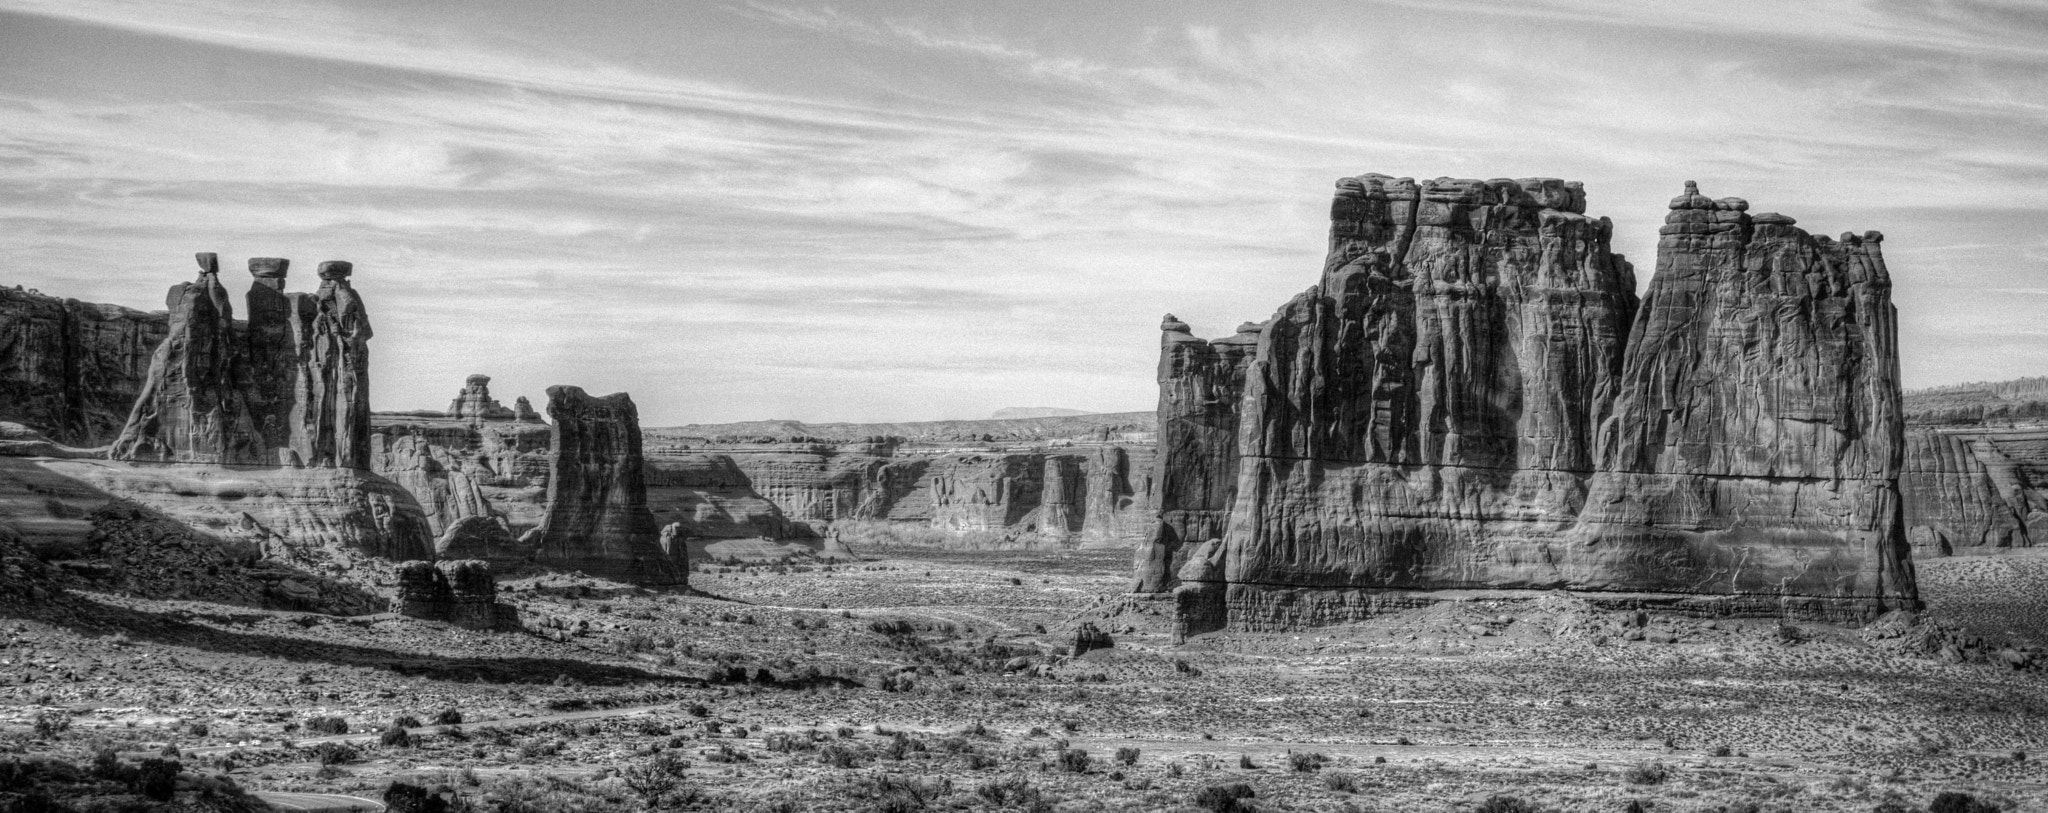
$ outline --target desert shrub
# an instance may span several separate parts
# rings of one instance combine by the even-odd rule
[[[197,737],[207,737],[210,733],[210,726],[204,722],[196,722],[191,724],[188,730],[191,735]],[[299,728],[299,723],[287,723],[284,727],[286,731],[291,731]]]
[[[1289,754],[1288,758],[1291,771],[1297,773],[1313,773],[1321,770],[1323,766],[1329,762],[1328,757],[1320,753],[1310,752],[1297,752]]]
[[[1027,778],[1020,774],[1014,774],[1007,776],[993,779],[976,786],[975,791],[976,796],[993,807],[1018,807],[1031,808],[1043,803],[1043,794]]]
[[[837,742],[827,744],[819,749],[819,760],[822,764],[839,769],[850,769],[858,767],[862,749]]]
[[[35,718],[33,724],[35,734],[38,739],[49,740],[58,738],[71,728],[72,722],[69,716],[58,712],[46,711],[38,714]]]
[[[931,802],[952,792],[951,781],[943,778],[910,777],[888,774],[867,774],[850,780],[838,790],[844,798],[867,802],[858,809],[880,813],[915,813],[928,809]]]
[[[764,745],[768,751],[779,753],[791,753],[816,750],[817,744],[810,736],[778,732],[770,734],[765,738]]]
[[[1629,784],[1640,785],[1650,785],[1661,784],[1669,778],[1669,769],[1659,761],[1632,767],[1624,773],[1624,778]]]
[[[736,750],[728,742],[720,742],[717,751],[705,756],[705,761],[717,763],[735,763],[751,761],[746,753]]]
[[[1088,773],[1092,759],[1086,750],[1077,749],[1063,749],[1058,753],[1057,761],[1062,771],[1073,773]]]
[[[1712,752],[1712,756],[1717,757],[1727,757],[1731,756],[1733,752],[1731,747],[1727,745],[1719,745],[1714,748]]]
[[[835,729],[835,735],[840,739],[853,739],[856,734],[855,730],[850,727],[841,726]]]
[[[1948,791],[1937,795],[1929,806],[1929,813],[2000,813],[2001,807],[1988,801],[1979,799],[1969,793]]]
[[[138,766],[134,783],[134,790],[147,798],[158,801],[170,801],[175,794],[177,778],[183,767],[179,761],[156,758],[149,758],[143,760]]]
[[[358,752],[354,747],[344,742],[325,742],[317,745],[312,749],[315,761],[322,766],[331,766],[343,764],[354,761],[358,756]]]
[[[432,722],[437,725],[461,725],[464,721],[463,715],[457,708],[451,707],[437,712],[433,718]]]
[[[413,741],[406,727],[396,721],[384,730],[380,736],[379,741],[380,746],[402,748],[411,747]]]
[[[1332,771],[1320,775],[1324,785],[1328,790],[1345,793],[1358,793],[1359,785],[1356,775]]]
[[[1256,795],[1250,785],[1242,782],[1205,787],[1197,792],[1192,799],[1192,804],[1196,807],[1216,813],[1233,813],[1250,810],[1250,806],[1243,804],[1243,800],[1252,798]]]
[[[1121,747],[1116,750],[1115,758],[1116,762],[1126,766],[1132,766],[1140,759],[1141,750],[1135,747]]]
[[[1259,768],[1248,754],[1240,754],[1239,767],[1247,770]]]
[[[401,715],[393,720],[390,725],[395,727],[412,728],[420,727],[422,724],[418,718],[411,715]]]
[[[1179,778],[1184,774],[1184,769],[1181,763],[1175,762],[1169,764],[1167,771],[1168,777]]]
[[[701,703],[692,703],[688,708],[688,714],[693,717],[702,718],[708,717],[710,713],[708,707]]]
[[[348,734],[349,726],[346,720],[338,716],[324,716],[311,719],[305,725],[306,729],[313,732],[331,735],[337,735]]]
[[[1545,813],[1544,808],[1537,804],[1524,801],[1514,796],[1502,795],[1495,795],[1490,797],[1475,809],[1475,813]]]
[[[651,809],[662,809],[664,800],[672,799],[679,801],[695,797],[696,792],[685,787],[684,778],[688,762],[669,756],[658,756],[652,759],[629,766],[619,774],[622,782]]]

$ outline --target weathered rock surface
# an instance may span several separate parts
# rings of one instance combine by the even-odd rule
[[[502,519],[484,516],[467,516],[455,521],[435,540],[434,555],[437,560],[479,560],[487,563],[496,571],[511,572],[531,561],[534,551],[519,541]]]
[[[1235,496],[1239,418],[1246,372],[1265,326],[1251,323],[1240,326],[1236,335],[1207,342],[1192,335],[1190,327],[1170,314],[1163,320],[1160,364],[1158,369],[1157,446],[1154,473],[1158,521],[1150,539],[1137,547],[1132,592],[1155,593],[1171,589],[1189,544],[1221,537]]]
[[[199,279],[173,287],[166,298],[170,313],[167,337],[156,347],[148,377],[110,454],[113,459],[212,464],[371,468],[368,398],[368,341],[373,334],[362,302],[348,282],[353,266],[341,261],[323,262],[318,271],[322,286],[312,295],[283,293],[287,263],[273,258],[257,258],[249,263],[254,282],[248,296],[250,322],[236,324],[231,299],[219,280],[217,257],[201,253]]]
[[[540,418],[525,401],[523,395],[518,402],[523,407],[523,411],[507,408],[491,397],[488,386],[491,379],[489,375],[473,374],[466,379],[464,388],[451,403],[447,412],[447,417],[458,420],[487,421],[517,421],[540,422]]]
[[[2048,482],[2048,378],[2029,378],[2012,381],[1952,386],[1906,393],[1906,448],[1901,483],[1908,538],[1917,557],[1992,554],[2027,551],[2048,535],[2048,494],[2041,485]]]
[[[56,443],[81,447],[105,446],[118,436],[138,395],[144,388],[155,351],[169,333],[169,315],[163,312],[147,313],[117,306],[47,296],[15,287],[0,287],[0,421],[19,423],[39,431]]]
[[[439,562],[415,561],[405,562],[397,569],[398,591],[397,607],[401,614],[418,618],[446,621],[465,628],[484,631],[518,628],[516,608],[498,603],[496,582],[487,562],[471,560],[444,560]]]
[[[687,585],[687,564],[664,553],[658,543],[658,526],[648,506],[641,436],[636,406],[625,392],[596,398],[573,386],[555,386],[548,389],[554,458],[548,480],[547,512],[537,534],[536,562],[551,568],[580,571],[605,578],[650,585]]]
[[[790,536],[822,536],[831,523],[847,520],[885,521],[980,536],[1018,537],[1019,543],[1043,539],[1067,546],[1119,546],[1149,535],[1153,522],[1149,417],[1142,414],[1023,420],[874,425],[798,425],[783,435],[748,435],[758,424],[654,428],[650,465],[663,468],[668,460],[710,455],[730,459],[755,493],[780,510]],[[874,435],[869,429],[909,429],[911,436]],[[961,436],[941,427],[970,426]]]
[[[743,538],[762,537],[776,539],[806,535],[805,531],[789,521],[777,506],[754,491],[751,480],[728,455],[686,454],[646,457],[645,468],[649,508],[659,523],[674,528],[685,538]]]
[[[1401,590],[1524,588],[1697,595],[1708,611],[1790,613],[1862,619],[1915,601],[1896,489],[1901,441],[1893,310],[1876,234],[1837,242],[1809,236],[1781,215],[1750,216],[1739,199],[1708,200],[1688,186],[1661,231],[1658,273],[1639,315],[1632,266],[1609,249],[1610,221],[1586,217],[1583,189],[1554,179],[1413,181],[1370,175],[1341,180],[1332,211],[1331,251],[1320,283],[1282,308],[1261,334],[1243,383],[1235,499],[1222,545],[1182,572],[1202,577],[1181,600],[1189,633],[1219,624],[1256,629],[1348,621],[1400,600]],[[1164,444],[1162,471],[1202,472],[1222,455],[1211,443]],[[1140,556],[1138,587],[1153,587],[1168,558]],[[1164,388],[1205,386],[1200,370],[1162,376]],[[1170,340],[1161,370],[1177,370]],[[1162,393],[1162,437],[1171,403]]]

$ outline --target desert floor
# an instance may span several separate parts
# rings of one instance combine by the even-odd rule
[[[721,568],[691,574],[697,595],[654,592],[567,575],[504,580],[528,632],[487,634],[396,616],[349,618],[87,593],[0,621],[0,744],[17,755],[178,754],[188,771],[225,772],[245,789],[380,797],[394,779],[442,787],[484,810],[1191,809],[1203,789],[1244,782],[1260,810],[1470,811],[1498,794],[1556,810],[1718,810],[1869,811],[1890,798],[1923,808],[1938,791],[1965,791],[2019,810],[2048,810],[2048,678],[2040,672],[1941,661],[1862,630],[1761,620],[1708,620],[1596,610],[1568,596],[1449,602],[1352,626],[1285,634],[1216,634],[1173,646],[1169,602],[1125,598],[1127,552],[949,554],[901,549],[864,551],[859,563]],[[1931,618],[2036,645],[2048,630],[2048,557],[1920,562]],[[1073,659],[1058,655],[1082,620],[1111,632],[1117,645]],[[394,720],[414,725],[404,743],[382,744]]]

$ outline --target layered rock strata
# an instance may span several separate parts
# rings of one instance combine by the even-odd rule
[[[2048,531],[2048,419],[2048,378],[2027,378],[2012,381],[1958,385],[1906,393],[1906,451],[1901,483],[1908,537],[1917,557],[1994,554],[2031,551]]]
[[[495,579],[487,562],[472,560],[446,560],[437,562],[417,561],[404,562],[398,569],[398,612],[406,616],[448,622],[468,629],[484,631],[518,628],[517,609],[498,602]]]
[[[1783,613],[1857,619],[1916,602],[1896,489],[1901,441],[1894,318],[1877,237],[1812,238],[1782,215],[1748,215],[1746,202],[1687,193],[1674,201],[1660,240],[1658,272],[1639,314],[1632,266],[1610,250],[1611,222],[1586,216],[1583,189],[1554,179],[1413,181],[1369,174],[1338,182],[1328,260],[1320,283],[1282,308],[1257,338],[1239,404],[1235,495],[1222,541],[1183,568],[1183,619],[1191,633],[1218,626],[1258,629],[1341,622],[1410,600],[1405,591],[1462,588],[1564,589],[1687,596],[1703,611]],[[1177,343],[1169,340],[1162,363],[1162,427],[1167,432],[1168,389],[1211,387],[1209,369],[1171,363]],[[1226,456],[1211,444],[1162,445],[1162,471],[1203,472]],[[1152,588],[1165,560],[1141,557],[1138,586]]]
[[[373,334],[362,301],[347,281],[353,269],[347,262],[329,261],[319,266],[320,288],[313,294],[283,293],[287,262],[259,257],[249,264],[254,283],[247,297],[250,322],[236,324],[232,300],[220,282],[216,255],[201,253],[199,279],[173,287],[166,298],[170,313],[167,337],[157,346],[146,381],[109,456],[114,459],[188,463],[370,469],[367,342]]]
[[[1211,341],[1196,338],[1187,324],[1168,314],[1163,321],[1160,363],[1158,368],[1157,449],[1153,474],[1159,518],[1149,540],[1136,548],[1136,573],[1130,591],[1155,594],[1172,588],[1190,545],[1221,537],[1235,496],[1239,415],[1246,373],[1264,326],[1250,322],[1240,326],[1236,335]]]
[[[625,392],[597,398],[574,386],[555,386],[548,389],[553,460],[548,479],[547,511],[540,527],[533,532],[536,542],[535,561],[550,568],[579,571],[605,578],[650,585],[686,586],[688,563],[666,553],[659,546],[659,529],[648,507],[641,434],[635,405]]]
[[[1154,522],[1150,433],[1121,429],[1112,443],[1095,440],[1101,433],[1085,428],[1086,438],[1021,438],[1010,442],[980,440],[982,431],[967,437],[922,439],[861,435],[836,440],[801,432],[786,436],[733,436],[703,426],[650,430],[658,440],[648,456],[651,468],[662,469],[684,460],[729,460],[748,487],[782,518],[788,537],[822,536],[834,522],[877,521],[933,528],[965,536],[1014,538],[1019,546],[1049,540],[1068,547],[1118,547],[1149,536]],[[717,535],[714,524],[699,523],[694,535]],[[1119,426],[1143,426],[1132,416],[1118,416]],[[976,428],[995,427],[996,422],[972,422]]]
[[[153,355],[169,332],[169,314],[162,312],[148,313],[118,306],[52,297],[14,287],[0,287],[0,421],[24,424],[57,443],[76,447],[104,447],[118,436],[135,401],[147,383]]]

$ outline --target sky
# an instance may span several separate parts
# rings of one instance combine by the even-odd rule
[[[744,2],[0,0],[0,281],[79,299],[161,310],[163,289],[195,276],[194,251],[220,252],[231,288],[251,255],[293,259],[293,290],[312,290],[319,260],[349,259],[374,324],[372,406],[380,410],[443,408],[469,373],[488,373],[501,401],[561,384],[632,393],[646,425],[749,420],[894,421],[976,418],[1013,405],[1128,412],[1153,408],[1159,317],[1171,311],[1209,337],[1266,317],[1319,276],[1333,180],[1367,172],[1416,177],[1560,177],[1580,182],[1647,284],[1664,207],[1685,182],[1791,216],[1814,233],[1881,230],[1900,315],[1903,378],[1910,388],[2048,372],[2048,6],[2035,2],[1854,1],[1677,3],[1437,0],[1410,2]]]

